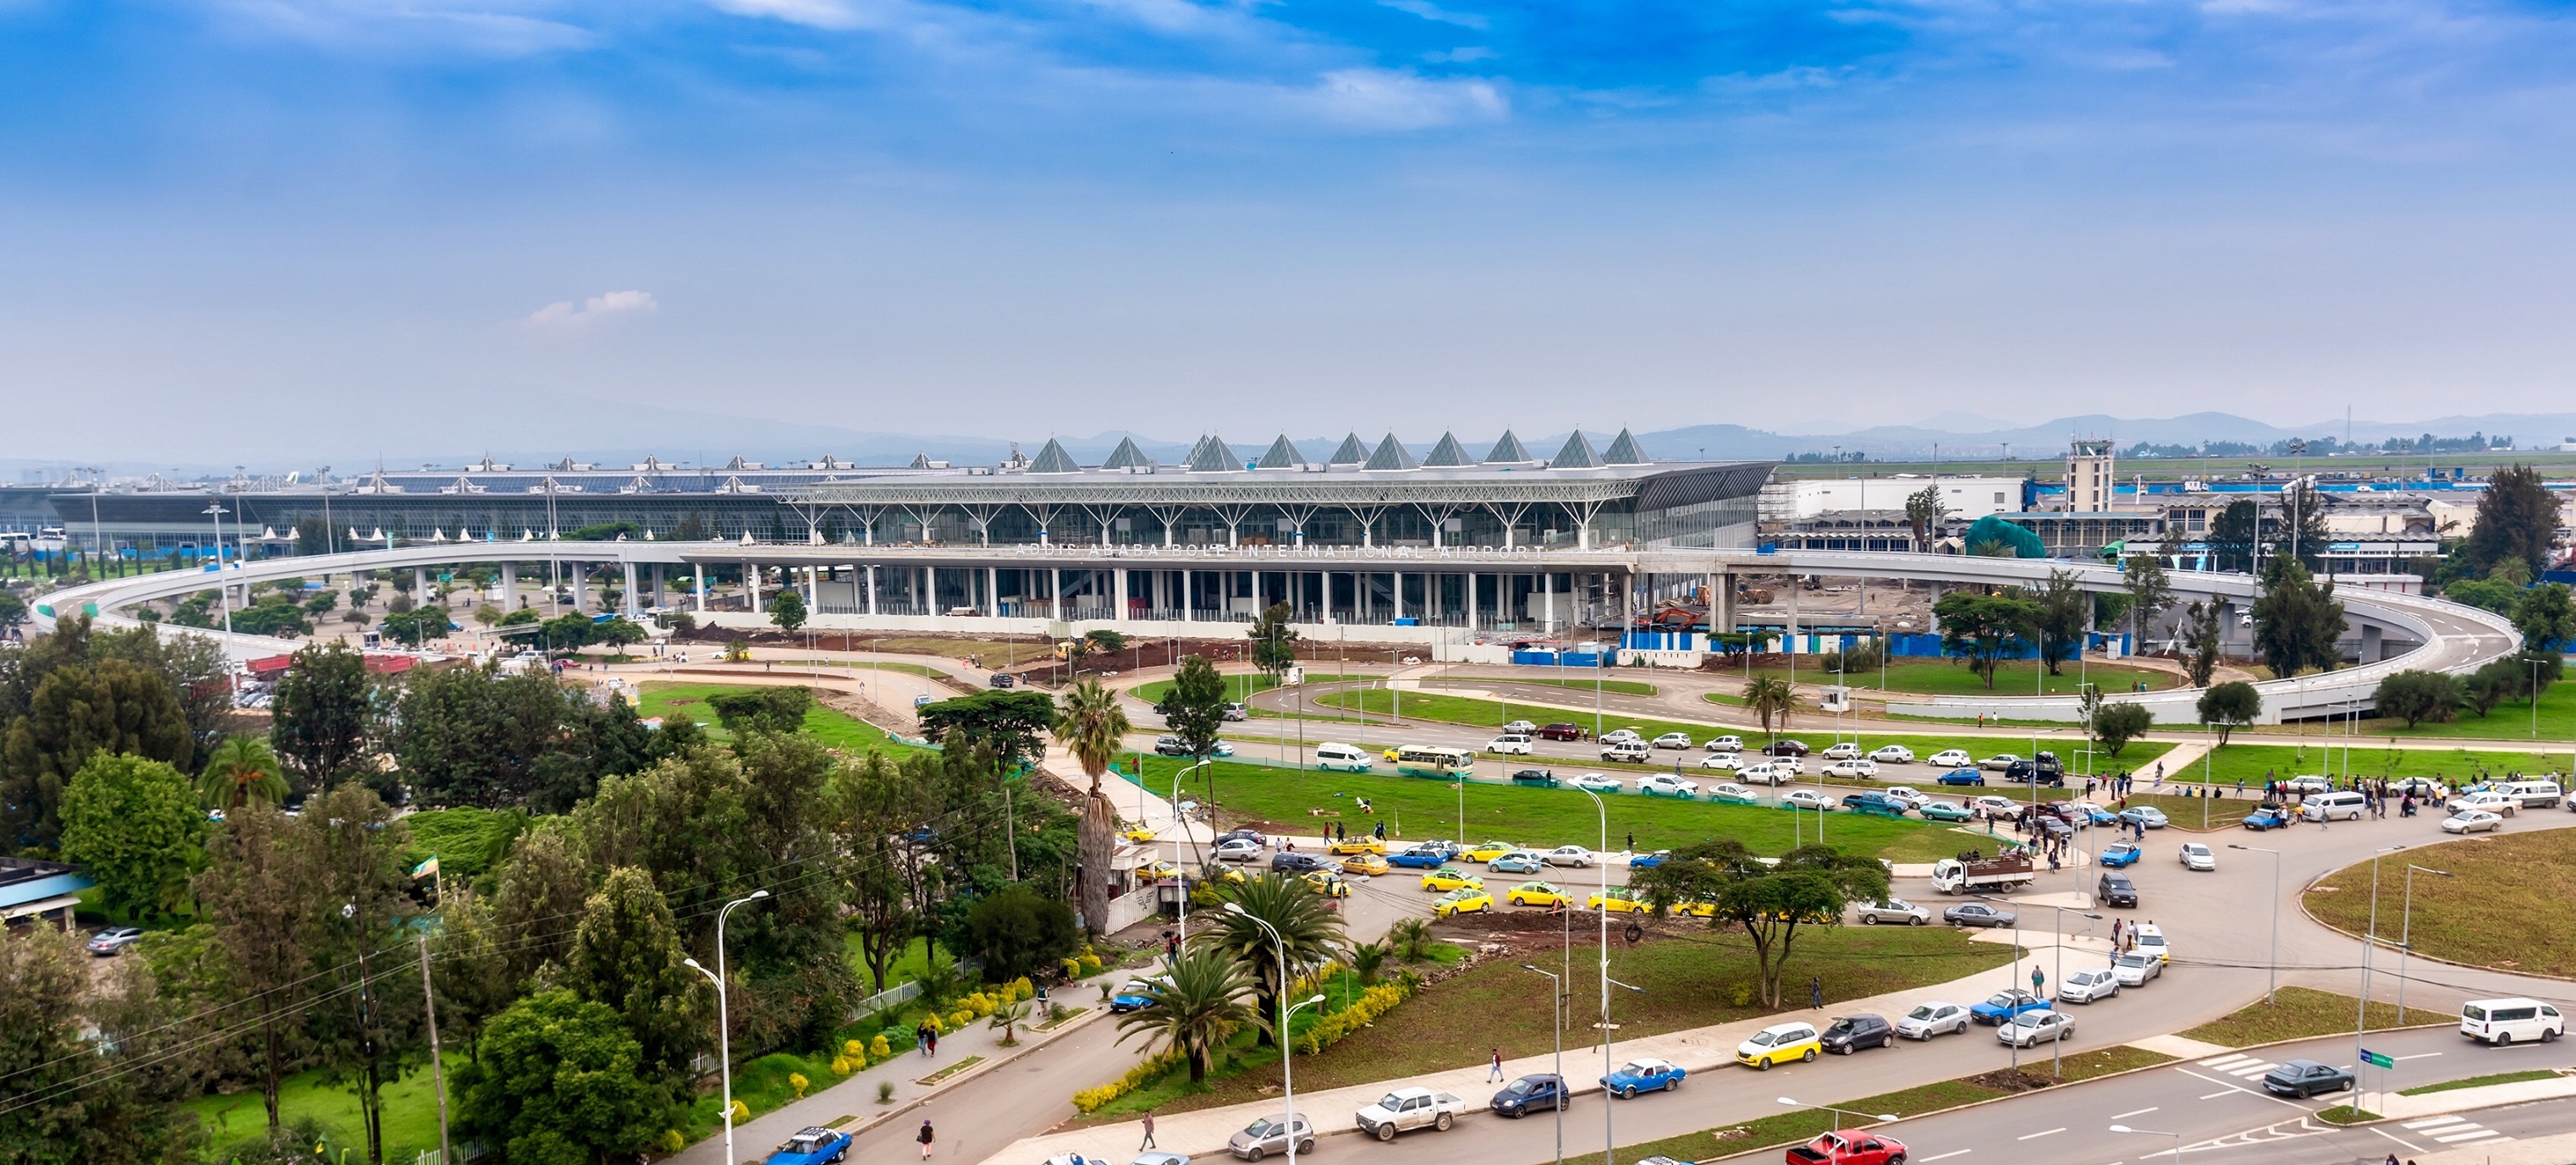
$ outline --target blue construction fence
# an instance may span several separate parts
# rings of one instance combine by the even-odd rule
[[[1511,656],[1511,663],[1518,665],[1527,665],[1573,667],[1608,667],[1615,661],[1615,657],[1596,652],[1558,652],[1538,650],[1515,650]]]
[[[1688,651],[1701,650],[1706,638],[1698,631],[1631,631],[1623,637],[1621,647],[1630,650]],[[1885,639],[1892,657],[1937,658],[1943,655],[1941,635],[1929,633],[1887,635]],[[1797,648],[1804,655],[1846,650],[1870,641],[1871,637],[1855,633],[1819,632],[1799,635]],[[2091,633],[2086,650],[2095,652],[2116,650],[2121,655],[2130,654],[2131,637],[2125,633]],[[1785,649],[1781,631],[1756,629],[1757,647],[1767,653]],[[1551,663],[1556,659],[1551,652],[1515,652],[1514,663]],[[2036,646],[2024,645],[2008,651],[2005,658],[2028,659],[2037,657]],[[1570,666],[1587,665],[1592,656],[1567,656],[1564,662]]]

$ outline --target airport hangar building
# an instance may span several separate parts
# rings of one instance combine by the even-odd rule
[[[1480,459],[1449,435],[1419,457],[1390,435],[1372,447],[1352,434],[1327,458],[1312,461],[1284,435],[1249,459],[1211,435],[1177,465],[1154,463],[1125,441],[1099,466],[1080,466],[1057,442],[995,466],[852,467],[828,461],[777,469],[737,461],[721,470],[674,471],[652,463],[618,471],[567,463],[532,472],[494,465],[371,475],[344,489],[236,484],[218,499],[197,490],[54,495],[69,540],[199,556],[221,520],[229,554],[292,553],[296,527],[321,522],[336,550],[432,543],[532,543],[530,560],[580,561],[571,532],[625,526],[637,540],[686,540],[677,593],[663,564],[646,562],[625,592],[629,603],[756,614],[775,587],[796,586],[823,624],[953,630],[964,617],[1128,623],[1244,620],[1273,603],[1290,603],[1297,623],[1380,629],[1373,638],[1418,639],[1428,627],[1541,635],[1579,626],[1613,627],[1657,596],[1704,597],[1710,577],[1543,568],[1544,551],[1750,547],[1756,527],[1756,500],[1773,464],[1655,462],[1626,430],[1602,448],[1579,432],[1542,460],[1508,432]],[[702,544],[718,538],[732,544],[716,562]]]

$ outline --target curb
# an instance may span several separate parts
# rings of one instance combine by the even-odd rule
[[[849,1134],[854,1141],[862,1134],[930,1103],[958,1085],[967,1082],[1051,1044],[1056,1038],[1084,1027],[1101,1015],[1107,1014],[1106,1009],[1094,1009],[1046,1034],[1044,1039],[1022,1041],[1022,1046],[1005,1055],[987,1058],[983,1063],[941,1082],[922,1095],[878,1112],[835,1130]]]

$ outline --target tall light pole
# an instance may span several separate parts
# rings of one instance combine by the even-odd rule
[[[763,889],[726,904],[719,912],[716,949],[717,970],[710,972],[694,958],[684,958],[684,965],[708,977],[715,985],[719,1000],[719,1040],[722,1110],[724,1122],[725,1160],[736,1160],[733,1145],[733,1102],[730,1091],[728,998],[724,967],[724,929],[726,919],[732,909],[770,896],[770,891]]]
[[[2282,858],[2281,852],[2277,850],[2230,843],[2229,848],[2240,851],[2259,852],[2271,855],[2275,862],[2275,884],[2272,899],[2271,948],[2267,960],[2269,964],[2266,1004],[2270,1005],[2276,1001],[2277,984],[2281,862]]]
[[[2140,1134],[2173,1137],[2175,1146],[2171,1151],[2176,1161],[2179,1162],[2182,1149],[2181,1133],[2138,1129],[2123,1125],[2115,1124],[2108,1127],[2108,1131],[2118,1134]]]
[[[1840,1116],[1849,1115],[1862,1119],[1872,1119],[1883,1122],[1892,1122],[1902,1119],[1896,1114],[1869,1114],[1843,1109],[1828,1105],[1807,1104],[1785,1096],[1776,1098],[1780,1105],[1796,1108],[1810,1108],[1825,1111],[1834,1114],[1833,1130],[1838,1133]]]
[[[2360,990],[2356,1005],[2355,1057],[2356,1073],[2362,1065],[2361,1044],[2366,1028],[2366,1009],[2370,994],[2370,982],[2373,954],[2379,941],[2376,931],[2376,913],[2378,894],[2378,870],[2381,857],[2387,853],[2405,850],[2405,845],[2383,847],[2372,854],[2372,893],[2368,929],[2364,937],[2365,947]],[[2358,1095],[2358,1083],[2354,1092]]]
[[[1181,815],[1178,790],[1187,774],[1212,764],[1213,758],[1203,758],[1196,764],[1179,769],[1174,773],[1171,803],[1180,833],[1174,840],[1174,862],[1178,887],[1178,918],[1176,929],[1179,938],[1186,939],[1186,910],[1190,892],[1186,880],[1178,877],[1181,860],[1181,841],[1189,835],[1188,821]],[[1140,790],[1142,786],[1142,761],[1139,757]]]
[[[1563,1120],[1568,1085],[1563,1073],[1562,1048],[1563,1022],[1562,1012],[1565,999],[1562,979],[1555,973],[1545,971],[1528,963],[1522,963],[1520,968],[1548,977],[1551,981],[1551,992],[1555,1025],[1554,1071],[1556,1076],[1555,1131],[1556,1145],[1555,1158],[1559,1165],[1563,1163]]]
[[[214,524],[214,541],[213,545],[218,586],[219,605],[221,609],[226,647],[228,656],[234,651],[233,633],[229,609],[229,585],[223,574],[223,530],[222,515],[228,512],[216,499],[203,512],[211,516]],[[228,685],[234,697],[238,698],[238,678],[228,657],[226,665]]]
[[[2056,976],[2061,992],[2064,984],[2063,955],[2066,944],[2062,927],[2063,917],[2068,908],[2061,906],[2051,906],[2056,913],[2052,922],[2057,955],[2056,964]],[[2062,1076],[2062,1048],[2063,1038],[2052,1040],[2052,1076]],[[2103,917],[2100,913],[2083,912],[2078,916],[2099,922]]]
[[[2453,876],[2450,872],[2409,864],[2407,868],[2404,903],[2401,915],[2400,964],[2396,1022],[2403,1027],[2405,1015],[2406,960],[2411,951],[2411,875],[2419,871],[2447,878]]]
[[[1296,1116],[1293,1095],[1293,1047],[1289,1034],[1289,1019],[1294,1010],[1286,1001],[1285,992],[1288,963],[1284,940],[1274,926],[1267,921],[1244,911],[1238,903],[1228,900],[1222,905],[1225,910],[1252,922],[1270,935],[1273,940],[1282,979],[1276,1035],[1282,1055],[1283,1087],[1288,1162],[1293,1165],[1297,1147]],[[1299,1008],[1323,1001],[1324,996],[1319,994],[1295,1006]]]
[[[1605,1120],[1605,1165],[1615,1165],[1615,1133],[1614,1128],[1615,1104],[1611,1103],[1606,1081],[1613,1069],[1612,1047],[1616,1028],[1609,1020],[1609,987],[1617,986],[1642,995],[1644,988],[1610,979],[1609,974],[1606,942],[1601,953],[1602,1005],[1602,1020],[1600,1024],[1604,1057],[1604,1086],[1603,1105]]]
[[[2008,900],[1982,894],[1973,894],[1970,896],[1990,904],[2016,906],[2012,913],[2015,936],[2011,976],[2008,992],[2020,989],[2020,972],[2019,965],[2023,947],[2018,905]],[[2016,1041],[2007,1041],[2011,1069],[2017,1073],[2020,1044]]]

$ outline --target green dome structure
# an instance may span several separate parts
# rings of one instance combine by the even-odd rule
[[[1973,554],[1978,546],[1991,542],[2011,547],[2016,558],[2039,559],[2048,557],[2044,544],[2035,533],[1995,515],[1989,515],[1979,519],[1968,528],[1961,544]]]

